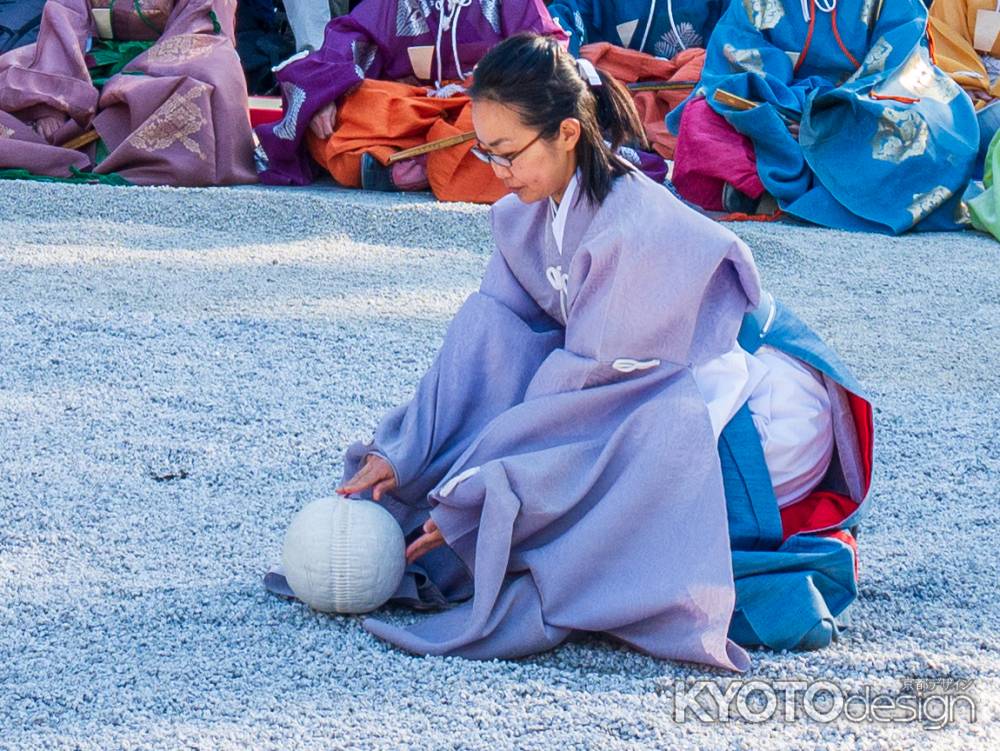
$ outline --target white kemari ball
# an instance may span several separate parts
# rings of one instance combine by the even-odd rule
[[[387,601],[399,586],[405,567],[405,545],[403,532],[391,514],[376,502],[337,497],[312,501],[294,516],[284,537],[282,563],[288,584],[298,598],[314,609],[322,612],[363,613],[376,609]]]

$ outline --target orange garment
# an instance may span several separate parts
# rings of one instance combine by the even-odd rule
[[[699,81],[704,62],[705,50],[698,48],[690,48],[682,51],[671,59],[659,58],[636,50],[628,49],[603,42],[581,46],[580,54],[605,73],[626,84],[644,81]],[[688,96],[690,89],[634,93],[633,98],[652,148],[665,159],[672,159],[677,138],[667,130],[664,120],[667,114]]]
[[[361,187],[360,164],[363,152],[370,153],[384,165],[395,152],[473,129],[469,96],[461,94],[446,98],[430,97],[426,87],[366,78],[354,91],[344,97],[338,105],[336,125],[332,136],[325,141],[308,132],[306,141],[310,154],[342,186]],[[440,200],[493,203],[507,192],[490,166],[469,153],[475,142],[469,142],[427,154],[427,177],[434,195]]]
[[[929,31],[934,44],[935,63],[972,95],[978,109],[983,106],[991,99],[1000,97],[1000,82],[991,84],[989,75],[978,52],[973,47],[977,15],[979,10],[996,11],[998,6],[995,0],[935,0],[929,14]],[[996,42],[990,53],[993,57],[1000,57],[1000,42]]]

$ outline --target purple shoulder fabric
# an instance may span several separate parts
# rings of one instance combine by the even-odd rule
[[[402,483],[386,504],[409,533],[430,514],[473,585],[473,598],[404,629],[370,617],[363,622],[368,631],[411,652],[487,659],[523,656],[556,646],[575,632],[603,632],[657,657],[688,660],[741,671],[750,665],[745,652],[726,638],[735,599],[721,470],[707,409],[689,367],[732,348],[744,313],[759,300],[759,281],[751,254],[734,234],[684,206],[665,189],[639,174],[622,177],[600,208],[583,200],[570,211],[561,255],[555,244],[547,204],[522,204],[514,195],[502,199],[492,210],[497,244],[480,291],[467,300],[447,331],[441,351],[411,402],[388,415],[370,443],[351,446],[345,462],[345,477],[351,475],[367,452],[377,451],[392,462]],[[457,561],[442,556],[426,575],[455,578]],[[648,221],[634,222],[634,206],[646,205]]]
[[[435,49],[440,38],[441,79],[448,80],[464,79],[486,52],[501,40],[520,31],[531,31],[568,39],[551,17],[541,0],[473,0],[469,6],[457,10],[455,47],[450,32],[439,34],[440,14],[431,0],[364,0],[349,14],[333,19],[326,27],[324,43],[318,50],[292,57],[275,72],[282,90],[284,117],[278,122],[258,126],[256,133],[261,145],[257,163],[262,183],[303,185],[313,181],[315,168],[302,143],[310,121],[319,110],[353,90],[364,78],[433,82],[438,68],[437,51],[431,53],[429,71],[416,70],[409,51],[415,48]]]

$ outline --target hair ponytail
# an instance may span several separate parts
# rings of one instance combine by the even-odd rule
[[[619,147],[632,143],[645,147],[647,142],[640,119],[627,89],[609,75],[599,71],[600,85],[592,86],[578,68],[576,60],[553,39],[532,33],[519,33],[498,44],[476,66],[469,94],[472,99],[493,101],[515,110],[524,124],[538,130],[545,139],[555,138],[564,119],[575,118],[581,123],[581,135],[576,147],[577,165],[581,175],[581,194],[597,204],[601,203],[611,191],[613,180],[634,168],[616,153]]]
[[[600,86],[590,88],[596,101],[596,115],[599,127],[614,150],[624,145],[633,143],[648,150],[649,144],[642,123],[631,94],[626,87],[610,75],[598,70],[598,74],[602,82]]]

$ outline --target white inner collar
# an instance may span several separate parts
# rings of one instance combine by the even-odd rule
[[[558,252],[562,255],[565,228],[571,205],[575,197],[578,184],[577,172],[575,172],[568,183],[561,200],[558,205],[550,196],[549,200],[550,214],[552,221],[552,229]]]

